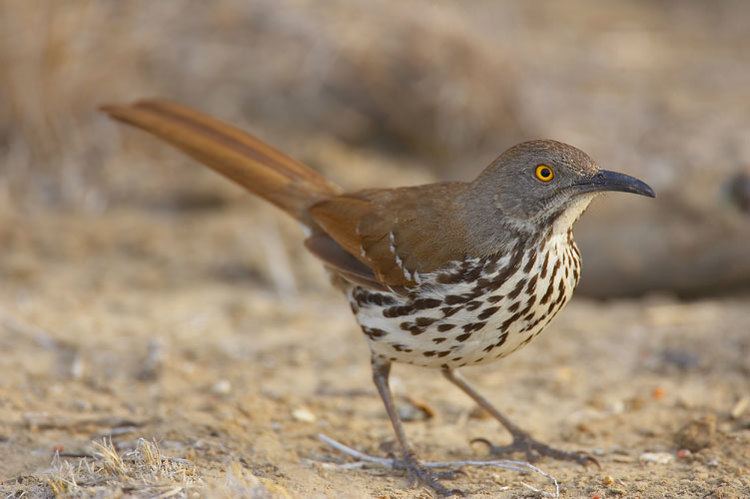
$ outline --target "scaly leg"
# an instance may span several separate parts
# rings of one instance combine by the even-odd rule
[[[556,449],[536,440],[512,422],[501,413],[485,398],[469,384],[457,371],[449,369],[443,369],[444,376],[452,383],[458,387],[470,397],[481,407],[489,413],[503,425],[512,435],[513,441],[509,446],[495,446],[485,439],[475,439],[488,445],[492,454],[499,456],[511,454],[515,452],[521,452],[525,454],[527,461],[532,462],[538,460],[540,456],[545,456],[560,460],[574,461],[582,465],[592,464],[601,467],[595,458],[584,452],[572,452]]]
[[[437,475],[419,463],[418,459],[408,443],[404,430],[393,401],[389,383],[389,377],[391,364],[388,360],[372,356],[373,380],[383,401],[387,413],[390,419],[402,452],[402,459],[396,462],[396,467],[404,469],[412,480],[430,488],[441,496],[464,495],[460,490],[449,490],[440,483]]]

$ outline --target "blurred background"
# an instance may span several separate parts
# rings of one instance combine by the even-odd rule
[[[750,3],[742,0],[631,0],[612,3],[593,0],[518,0],[457,2],[364,0],[178,0],[157,2],[150,0],[5,0],[0,3],[0,321],[4,371],[15,373],[0,400],[8,418],[28,427],[27,411],[105,412],[165,400],[181,400],[197,385],[196,408],[204,396],[231,398],[228,386],[262,375],[283,394],[280,404],[305,403],[320,390],[289,394],[281,365],[311,370],[311,379],[341,380],[321,365],[344,363],[353,383],[367,383],[364,346],[352,331],[356,329],[316,261],[304,252],[298,227],[280,213],[146,135],[112,123],[96,109],[102,104],[157,96],[176,100],[238,125],[319,170],[347,189],[472,178],[504,149],[524,139],[551,138],[581,147],[604,167],[638,176],[656,188],[658,200],[612,195],[596,202],[579,224],[576,234],[585,264],[579,295],[597,300],[571,312],[570,335],[613,331],[602,352],[619,352],[622,367],[609,367],[615,380],[646,372],[644,386],[668,372],[706,376],[707,355],[726,370],[709,371],[727,383],[720,395],[701,395],[699,407],[730,407],[746,393],[750,351],[747,292],[750,287]],[[332,331],[319,331],[334,348],[310,353],[288,342],[333,321]],[[131,390],[129,402],[99,399],[102,378]],[[350,338],[356,356],[344,359],[335,355],[340,337]],[[6,478],[28,468],[28,462],[5,463]],[[75,438],[63,431],[37,445]],[[48,393],[49,380],[63,380],[60,391]],[[726,350],[714,351],[713,333]],[[157,380],[171,371],[171,385]],[[577,354],[561,362],[576,366]],[[592,313],[609,319],[587,322]],[[584,382],[581,398],[592,400]],[[156,382],[141,388],[133,380]],[[195,361],[190,375],[180,370]]]
[[[697,1],[627,1],[612,9],[591,1],[422,2],[327,2],[325,9],[310,1],[149,2],[149,1],[2,2],[0,13],[0,207],[7,211],[79,210],[97,214],[128,206],[172,203],[175,211],[230,190],[153,141],[110,124],[97,111],[97,105],[149,96],[170,97],[236,123],[326,173],[346,188],[471,178],[505,148],[521,140],[544,137],[568,142],[585,150],[606,167],[638,175],[652,184],[660,194],[656,203],[616,196],[594,208],[578,232],[587,264],[581,291],[592,296],[639,295],[654,291],[694,296],[747,288],[750,283],[750,87],[750,65],[742,63],[750,46],[746,22],[750,7],[741,0],[708,3]]]

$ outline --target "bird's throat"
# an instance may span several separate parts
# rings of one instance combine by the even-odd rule
[[[589,206],[596,195],[592,193],[590,194],[582,194],[572,200],[571,202],[553,222],[552,227],[552,234],[562,234],[567,233]]]

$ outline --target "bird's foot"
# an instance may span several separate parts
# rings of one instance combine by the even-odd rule
[[[485,444],[489,449],[491,455],[500,457],[511,455],[515,453],[523,453],[527,461],[531,463],[537,461],[542,457],[549,457],[553,459],[567,461],[572,461],[585,466],[592,464],[599,468],[602,468],[597,459],[585,452],[577,451],[564,451],[550,446],[536,440],[526,433],[522,432],[513,435],[513,441],[510,445],[500,446],[494,445],[486,439],[482,438],[472,440],[472,444],[477,442]]]
[[[429,469],[420,463],[412,453],[406,453],[401,460],[394,460],[394,468],[398,469],[405,470],[410,481],[414,485],[423,485],[433,490],[439,497],[448,497],[455,496],[464,497],[465,495],[460,489],[449,489],[442,485],[439,480],[444,479],[452,479],[458,473],[454,471],[442,472],[435,472]]]

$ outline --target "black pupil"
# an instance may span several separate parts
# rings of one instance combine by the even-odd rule
[[[548,178],[551,174],[550,170],[546,168],[545,168],[541,170],[541,176],[546,178],[547,176]]]

